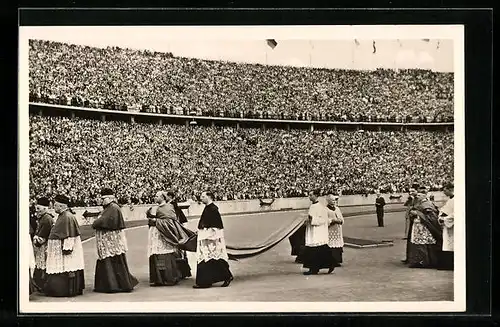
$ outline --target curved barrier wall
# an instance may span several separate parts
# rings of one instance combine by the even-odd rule
[[[307,209],[311,203],[307,197],[301,198],[277,198],[269,205],[262,205],[258,199],[252,200],[244,200],[224,201],[216,202],[222,215],[235,214],[288,210],[296,210]],[[367,196],[361,195],[346,195],[339,198],[339,207],[363,206],[368,207],[373,206],[373,212],[376,195],[372,194]],[[146,212],[151,204],[145,205],[136,205],[132,206],[124,205],[122,209],[125,221],[134,221],[146,219]],[[83,217],[84,211],[95,212],[101,211],[103,207],[79,207],[73,209],[81,226],[92,224],[94,217]],[[204,204],[190,201],[182,204],[189,205],[188,209],[183,209],[186,216],[192,218],[200,216],[203,210]],[[401,208],[401,205],[407,200],[407,195],[402,194],[400,198],[396,198],[390,199],[390,195],[383,195],[387,204],[386,208]],[[441,192],[430,192],[434,197],[434,202],[439,203],[446,201],[446,196]],[[325,198],[321,198],[321,202],[325,202]]]

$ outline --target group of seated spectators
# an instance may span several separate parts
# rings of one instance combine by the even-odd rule
[[[454,74],[450,73],[435,72],[428,70],[400,70],[382,69],[368,71],[263,65],[176,57],[169,53],[163,53],[126,49],[115,47],[101,48],[30,39],[29,62],[29,79],[30,101],[103,109],[183,115],[196,115],[247,118],[367,122],[453,122]]]
[[[92,206],[98,204],[101,187],[112,187],[122,203],[152,203],[155,191],[165,189],[174,189],[182,200],[197,200],[200,192],[208,188],[214,192],[218,201],[238,199],[272,198],[306,196],[309,189],[318,188],[325,192],[336,190],[346,194],[369,194],[379,190],[385,193],[404,192],[415,180],[425,184],[433,190],[438,190],[445,181],[453,178],[453,132],[410,131],[406,132],[373,131],[318,131],[270,129],[168,125],[87,119],[30,115],[30,170],[30,199],[64,193],[71,198],[73,206]]]

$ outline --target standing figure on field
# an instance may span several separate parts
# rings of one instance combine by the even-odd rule
[[[117,203],[112,190],[108,188],[104,188],[101,192],[102,204],[104,209],[93,223],[91,228],[95,229],[97,253],[98,258],[96,262],[94,292],[106,293],[131,292],[138,283],[138,281],[129,271],[126,255],[127,249],[127,242],[124,230],[125,224],[121,209]]]
[[[449,199],[439,210],[439,222],[443,229],[443,243],[441,256],[440,260],[439,269],[444,270],[454,270],[454,187],[453,183],[447,183],[443,190],[445,194]]]
[[[344,220],[342,213],[338,205],[338,196],[333,194],[329,194],[327,198],[327,203],[329,225],[328,229],[329,235],[328,246],[330,247],[334,261],[335,267],[340,267],[343,260],[343,248],[344,244],[342,227]]]
[[[303,263],[303,259],[302,258],[305,246],[305,237],[306,225],[304,224],[294,233],[289,237],[289,241],[291,246],[291,255],[296,257],[295,262],[298,263]]]
[[[328,245],[329,238],[328,235],[328,210],[323,204],[319,202],[319,198],[320,194],[319,190],[314,190],[309,193],[309,197],[312,203],[309,209],[306,225],[305,246],[303,260],[303,267],[309,269],[308,271],[304,272],[304,275],[317,275],[321,269],[328,269],[329,274],[334,271],[335,265],[331,251]]]
[[[181,278],[187,278],[192,276],[190,266],[189,266],[187,254],[185,250],[178,249],[177,256],[178,256],[176,260],[178,268],[181,273]],[[177,199],[174,198],[172,201],[172,204],[176,213],[178,221],[181,225],[186,226],[187,222],[188,222],[187,218],[181,208],[179,207]]]
[[[205,206],[198,225],[197,244],[197,264],[196,283],[192,288],[210,288],[214,283],[223,282],[222,287],[226,287],[230,285],[231,281],[233,280],[233,276],[229,268],[228,257],[224,235],[224,229],[222,219],[217,206],[213,203],[214,197],[213,193],[206,191],[201,194],[201,199]]]
[[[82,295],[85,287],[84,274],[84,258],[79,225],[74,214],[68,206],[70,201],[68,197],[64,195],[56,195],[54,203],[54,208],[58,216],[48,238],[46,270],[47,276],[44,292],[47,296],[56,297],[73,297],[78,295]]]
[[[409,229],[410,223],[409,212],[414,202],[417,195],[417,191],[414,184],[412,186],[409,190],[409,195],[407,200],[404,204],[404,206],[408,208],[407,209],[405,213],[405,228],[403,240],[407,240],[409,236]]]
[[[46,280],[47,243],[50,233],[54,223],[54,218],[48,211],[50,205],[50,201],[47,198],[43,197],[37,200],[36,207],[37,226],[33,238],[33,248],[35,259],[35,265],[33,273],[33,280],[34,284],[38,290],[43,290]]]
[[[438,210],[431,201],[427,198],[424,188],[420,188],[418,192],[417,196],[409,213],[411,222],[409,244],[409,248],[407,252],[407,262],[410,268],[438,268],[440,254],[442,246],[442,229],[438,221]]]
[[[378,191],[377,193],[377,197],[375,202],[378,227],[384,227],[384,206],[386,205],[385,200]]]
[[[29,295],[33,294],[33,293],[38,290],[34,283],[33,278],[33,274],[35,267],[35,258],[33,250],[33,247],[31,239],[31,234],[29,237],[29,243],[28,241],[28,237],[26,234],[26,244],[28,248],[29,254]]]
[[[149,272],[149,281],[151,286],[172,286],[177,285],[183,276],[177,264],[178,248],[174,245],[177,241],[175,238],[169,239],[158,229],[157,224],[161,220],[178,220],[174,205],[172,204],[173,196],[170,192],[158,191],[155,196],[155,201],[158,205],[156,209],[152,208],[147,212],[148,218],[149,231],[148,244]]]

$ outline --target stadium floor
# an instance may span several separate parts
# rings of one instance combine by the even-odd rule
[[[294,258],[290,256],[290,246],[287,240],[260,256],[239,261],[229,261],[235,279],[229,288],[214,287],[210,289],[192,289],[197,264],[193,253],[188,253],[193,276],[174,287],[150,287],[148,282],[147,237],[147,228],[143,226],[134,227],[126,230],[129,249],[127,257],[131,272],[139,279],[140,283],[132,293],[104,294],[92,292],[96,259],[95,238],[90,238],[84,242],[86,288],[83,295],[73,298],[51,298],[36,294],[30,297],[30,301],[39,302],[97,302],[120,301],[142,302],[149,301],[195,301],[199,302],[212,301],[316,301],[321,302],[340,301],[453,301],[453,272],[430,269],[409,269],[400,262],[405,252],[405,241],[401,239],[404,229],[404,212],[395,212],[385,214],[385,228],[376,227],[376,218],[374,213],[347,217],[344,226],[344,235],[349,237],[373,239],[394,239],[394,246],[362,249],[344,247],[344,264],[330,275],[325,272],[317,276],[303,276],[301,265],[294,263]],[[226,229],[233,224],[247,223],[249,228],[256,228],[275,219],[279,219],[281,215],[303,214],[302,211],[252,214],[228,216],[223,218]],[[190,220],[188,227],[194,229],[198,220]]]

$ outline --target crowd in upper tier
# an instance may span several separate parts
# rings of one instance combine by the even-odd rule
[[[69,195],[74,206],[96,205],[102,186],[112,187],[123,203],[151,203],[156,190],[175,189],[182,199],[196,199],[204,189],[213,189],[217,200],[247,199],[304,196],[311,188],[320,188],[324,193],[334,189],[345,194],[362,194],[373,193],[378,189],[384,192],[404,192],[411,183],[417,181],[434,189],[440,189],[444,182],[453,179],[453,133],[412,131],[404,132],[376,131],[321,131],[233,128],[135,123],[30,115],[30,197],[51,196],[62,193]]]
[[[172,114],[193,114],[211,116],[275,119],[383,122],[443,122],[453,121],[453,110],[454,78],[453,73],[444,73],[427,70],[398,70],[380,69],[372,71],[346,70],[264,65],[174,57],[172,53],[163,53],[125,49],[115,47],[101,48],[30,39],[29,62],[29,76],[30,101],[127,111],[137,111]]]

